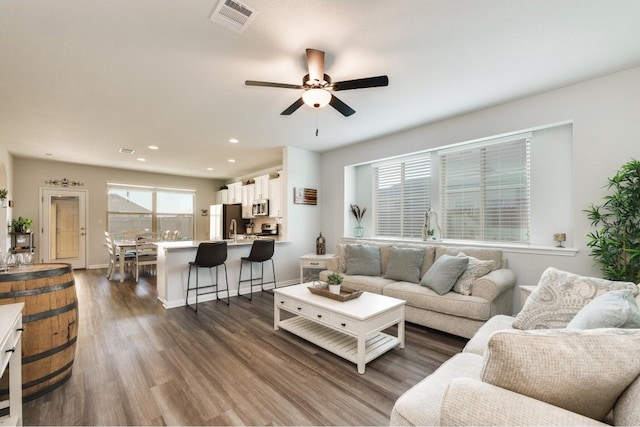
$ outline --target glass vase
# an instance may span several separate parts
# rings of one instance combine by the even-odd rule
[[[355,237],[359,238],[364,236],[364,228],[361,226],[359,225],[355,227],[354,232]]]

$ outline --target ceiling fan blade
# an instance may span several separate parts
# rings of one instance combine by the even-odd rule
[[[322,51],[314,49],[306,49],[306,54],[310,80],[314,81],[315,80],[321,83],[324,79],[324,59],[325,53]]]
[[[375,87],[388,86],[389,80],[387,75],[365,78],[343,81],[334,83],[332,87],[334,91],[357,89]]]
[[[296,101],[281,113],[281,115],[290,115],[303,105],[304,103],[302,98],[300,98]]]
[[[273,87],[277,88],[298,89],[303,89],[305,88],[301,85],[297,85],[280,83],[266,82],[260,81],[246,80],[244,85],[250,86]]]
[[[346,117],[347,117],[355,113],[355,110],[354,110],[342,101],[335,96],[333,94],[329,103],[330,105]]]

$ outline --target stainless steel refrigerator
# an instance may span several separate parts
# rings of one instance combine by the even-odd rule
[[[237,234],[245,234],[245,225],[242,216],[242,204],[218,204],[210,206],[210,240],[218,240],[229,239],[231,234],[231,220],[235,218],[237,226]]]

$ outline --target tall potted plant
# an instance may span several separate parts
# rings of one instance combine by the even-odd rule
[[[640,161],[633,159],[621,167],[614,177],[608,178],[606,188],[614,191],[603,198],[604,203],[600,205],[591,205],[585,212],[596,230],[587,235],[588,239],[587,246],[591,248],[591,255],[595,261],[601,264],[603,274],[606,279],[640,282]]]

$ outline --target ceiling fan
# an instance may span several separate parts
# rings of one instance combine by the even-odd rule
[[[389,79],[386,75],[336,82],[332,82],[330,76],[324,73],[324,52],[316,49],[306,49],[306,56],[309,73],[303,77],[301,85],[246,80],[244,85],[293,89],[303,89],[304,91],[301,97],[281,113],[281,115],[290,115],[304,104],[316,109],[330,105],[346,117],[356,113],[353,109],[335,96],[332,92],[339,91],[375,87],[388,86]]]

